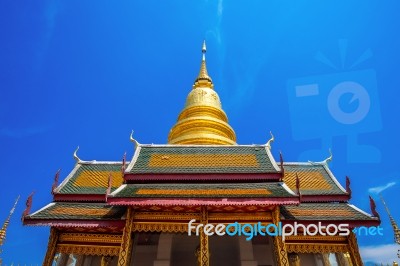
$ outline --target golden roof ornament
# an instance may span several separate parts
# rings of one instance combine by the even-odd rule
[[[194,83],[193,88],[187,97],[185,106],[178,118],[177,122],[170,131],[168,138],[168,144],[201,145],[236,145],[236,136],[234,131],[228,123],[228,119],[223,109],[218,95],[213,88],[213,84],[211,78],[208,74],[206,67],[205,52],[206,54],[206,45],[204,40],[202,48],[202,60],[199,74]]]
[[[0,230],[0,255],[2,252],[1,248],[3,245],[6,237],[6,233],[12,216],[14,212],[20,197],[21,196],[18,196],[8,216],[3,224],[2,228]],[[2,260],[0,257],[0,262],[1,264]]]

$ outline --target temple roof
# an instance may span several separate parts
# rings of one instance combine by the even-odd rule
[[[100,221],[104,222],[109,221],[119,221],[123,220],[123,215],[125,214],[126,208],[121,206],[110,206],[103,203],[80,203],[74,202],[72,203],[58,202],[56,203],[51,203],[39,210],[29,215],[24,217],[24,224],[51,225],[68,225],[72,225],[67,220],[80,221],[79,226],[101,226]]]
[[[183,198],[243,198],[247,197],[252,198],[295,198],[299,197],[293,192],[283,183],[273,182],[275,183],[240,183],[218,184],[130,184],[121,186],[121,188],[112,193],[111,197],[116,198]]]
[[[379,224],[380,222],[378,218],[374,217],[367,213],[359,209],[353,205],[346,203],[302,203],[298,205],[291,205],[281,206],[281,214],[285,220],[296,221],[363,221],[368,221],[373,222]]]
[[[123,182],[122,169],[121,171],[122,163],[120,162],[89,161],[91,162],[80,162],[76,164],[74,168],[61,184],[53,191],[58,194],[100,194],[104,195],[108,186],[108,180],[110,173],[112,177],[111,191],[113,191],[120,186]]]
[[[280,169],[276,163],[273,157],[265,145],[242,145],[232,146],[220,145],[210,146],[188,145],[140,145],[137,149],[131,163],[127,168],[127,172],[133,174],[222,174],[245,173],[279,173]]]
[[[349,196],[348,193],[341,185],[330,170],[327,164],[323,163],[314,163],[310,162],[306,163],[298,162],[289,163],[287,162],[283,164],[284,166],[284,175],[283,180],[292,190],[296,190],[296,180],[298,176],[300,183],[300,193],[307,198],[307,196],[316,195],[338,195]]]

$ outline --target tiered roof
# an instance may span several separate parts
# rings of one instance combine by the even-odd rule
[[[342,187],[330,170],[326,162],[316,163],[300,163],[276,162],[267,145],[208,146],[188,145],[138,145],[130,163],[118,162],[78,161],[73,170],[54,191],[54,201],[42,209],[23,218],[25,224],[47,225],[62,227],[123,227],[126,207],[131,205],[135,210],[152,212],[167,211],[200,211],[200,206],[208,206],[210,211],[221,212],[249,212],[270,210],[273,206],[280,205],[283,223],[320,221],[331,222],[347,222],[353,226],[379,224],[379,219],[368,214],[348,203],[351,194]]]

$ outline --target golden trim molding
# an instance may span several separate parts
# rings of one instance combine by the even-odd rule
[[[141,222],[134,222],[132,227],[132,231],[135,232],[158,232],[179,233],[184,233],[188,231],[188,227],[187,223],[165,223],[159,222],[155,223]]]
[[[334,244],[312,243],[292,244],[286,243],[286,249],[288,253],[344,253],[348,251],[348,246],[345,244]]]
[[[79,233],[61,233],[59,237],[59,241],[60,243],[65,242],[77,242],[84,243],[88,242],[95,243],[105,243],[120,244],[122,240],[122,235],[106,234],[101,234]]]
[[[88,245],[66,244],[58,244],[56,250],[57,252],[65,254],[87,255],[108,256],[118,256],[119,251],[120,247],[118,246],[106,246]]]

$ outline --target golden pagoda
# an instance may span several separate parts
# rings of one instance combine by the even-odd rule
[[[10,221],[11,218],[14,212],[16,207],[19,200],[19,196],[18,196],[10,212],[2,226],[0,230],[0,255],[1,257],[2,249],[1,249],[4,244],[6,238],[6,234]],[[0,265],[2,264],[2,260],[0,256]]]
[[[331,157],[320,162],[284,162],[282,154],[276,161],[271,152],[274,137],[264,144],[254,145],[236,144],[236,135],[229,123],[206,67],[206,46],[204,42],[200,71],[187,98],[186,103],[175,124],[170,131],[167,144],[141,144],[131,136],[134,147],[133,157],[128,162],[124,154],[122,161],[82,161],[75,152],[76,165],[59,185],[59,171],[52,188],[53,201],[36,212],[30,213],[32,197],[28,202],[23,217],[23,224],[50,226],[51,231],[43,266],[58,265],[180,266],[195,265],[207,266],[316,265],[362,265],[355,234],[351,230],[360,226],[376,226],[381,223],[371,197],[371,215],[349,203],[351,196],[350,181],[347,177],[345,188],[340,184],[329,168]],[[298,234],[286,234],[284,228],[293,228],[298,225]],[[341,227],[344,223],[346,231],[329,230]],[[316,228],[317,223],[322,230]]]

